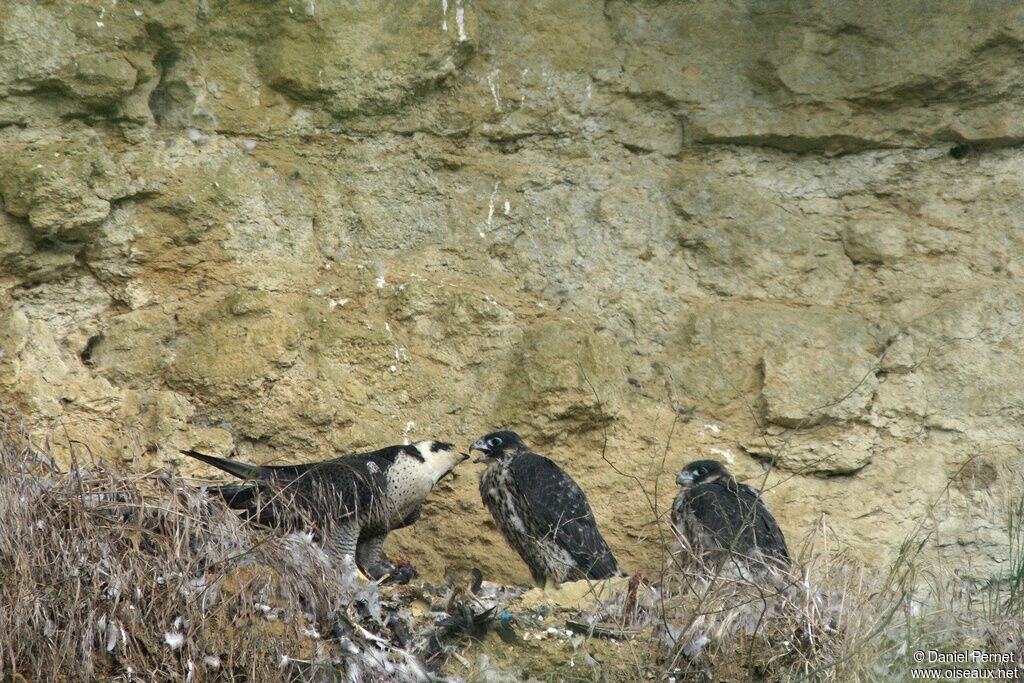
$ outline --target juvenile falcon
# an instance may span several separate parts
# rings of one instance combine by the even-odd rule
[[[370,452],[347,455],[327,461],[285,466],[258,466],[212,456],[189,450],[181,452],[246,480],[247,484],[212,487],[209,492],[222,496],[230,507],[245,511],[247,517],[265,525],[293,529],[307,528],[315,532],[333,561],[340,562],[346,556],[353,559],[370,577],[376,579],[392,572],[396,566],[383,553],[383,543],[389,531],[410,525],[419,518],[422,505],[435,484],[469,456],[456,453],[451,444],[427,439],[410,445],[397,445]]]
[[[791,562],[783,533],[764,502],[760,491],[747,485],[738,483],[723,465],[713,460],[697,460],[683,467],[676,480],[681,488],[674,501],[671,516],[673,528],[680,542],[683,561],[686,566],[712,573],[735,569],[740,576],[748,578],[768,572],[787,570]]]
[[[484,453],[474,461],[488,464],[480,479],[480,494],[505,539],[526,563],[536,584],[542,587],[574,579],[602,579],[623,574],[597,527],[596,521],[585,494],[570,476],[551,460],[529,450],[513,431],[498,431],[480,438],[469,448]]]

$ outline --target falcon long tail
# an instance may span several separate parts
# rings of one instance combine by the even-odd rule
[[[242,479],[251,480],[256,480],[265,479],[267,474],[265,468],[245,463],[238,462],[204,454],[193,450],[181,450],[182,453],[206,463]]]
[[[599,580],[609,578],[615,576],[626,576],[619,566],[611,551],[610,550],[599,558],[592,564],[587,573],[588,578],[594,580]]]

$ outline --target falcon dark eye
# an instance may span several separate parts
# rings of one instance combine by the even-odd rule
[[[487,445],[492,448],[495,448],[499,446],[503,443],[501,438],[496,437],[492,437],[487,441]]]
[[[699,476],[704,476],[707,472],[706,468],[701,467],[696,470],[696,475]]]

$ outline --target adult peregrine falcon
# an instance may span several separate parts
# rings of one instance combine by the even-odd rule
[[[385,537],[392,530],[410,525],[419,518],[423,502],[436,482],[470,456],[456,453],[451,444],[427,439],[410,445],[394,445],[375,451],[348,455],[327,461],[285,466],[257,466],[189,451],[182,452],[245,480],[248,484],[213,487],[209,491],[223,497],[230,507],[246,511],[247,517],[265,525],[292,529],[307,528],[315,531],[332,560],[339,562],[347,556],[353,560],[371,577],[376,579],[393,571],[395,566],[384,554],[382,548]]]
[[[526,563],[536,584],[542,587],[572,579],[602,579],[622,574],[612,553],[599,531],[592,511],[584,493],[572,478],[551,460],[530,451],[514,432],[498,431],[480,438],[469,448],[484,453],[475,462],[488,464],[480,479],[480,495],[506,540]]]
[[[786,570],[790,565],[790,558],[783,533],[761,497],[761,492],[747,485],[738,483],[723,465],[713,460],[699,460],[687,464],[675,479],[681,488],[674,501],[671,516],[673,528],[680,542],[682,558],[685,566],[711,573],[735,570],[739,576],[749,578],[753,575]]]

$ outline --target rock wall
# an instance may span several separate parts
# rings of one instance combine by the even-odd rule
[[[696,456],[724,459],[740,477],[759,485],[772,458],[768,498],[795,548],[815,529],[828,528],[831,545],[883,566],[918,523],[936,523],[928,553],[945,568],[983,580],[1008,566],[1006,501],[1021,486],[1024,397],[1024,153],[1024,11],[1012,3],[734,2],[430,2],[7,0],[0,9],[0,401],[62,458],[102,457],[209,478],[214,473],[178,456],[178,448],[193,447],[264,462],[300,461],[411,439],[440,437],[463,444],[505,425],[564,465],[586,488],[608,539],[628,570],[657,571],[675,470]],[[421,522],[389,543],[428,573],[479,566],[494,580],[524,580],[528,574],[498,536],[476,493],[476,469],[466,463],[459,478],[436,491]]]

